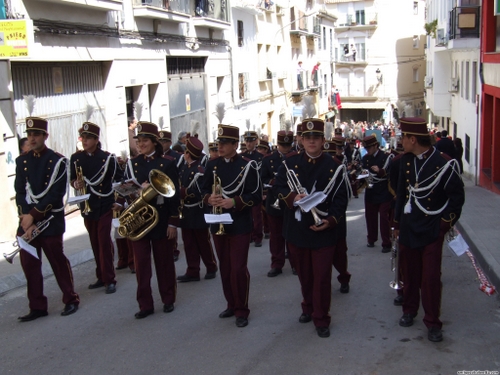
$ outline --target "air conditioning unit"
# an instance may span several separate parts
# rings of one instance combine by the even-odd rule
[[[450,87],[449,92],[458,92],[459,90],[459,78],[452,78],[450,83]]]
[[[424,83],[425,87],[428,88],[432,88],[433,84],[433,77],[429,76],[425,76]]]
[[[436,46],[445,46],[447,43],[447,38],[445,33],[445,29],[442,28],[437,30],[437,37]]]

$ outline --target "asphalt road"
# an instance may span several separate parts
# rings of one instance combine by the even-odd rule
[[[312,323],[299,324],[301,295],[298,278],[292,274],[288,263],[282,275],[272,279],[266,276],[270,262],[267,239],[261,249],[251,246],[249,260],[251,278],[249,327],[237,328],[233,318],[219,320],[218,315],[225,308],[220,279],[179,284],[175,312],[164,314],[153,277],[153,286],[157,313],[142,320],[136,320],[133,314],[139,310],[135,298],[136,278],[126,270],[118,271],[117,293],[105,295],[103,289],[88,290],[87,285],[95,280],[93,261],[74,267],[75,284],[82,301],[78,313],[67,317],[59,316],[62,309],[61,294],[53,277],[45,280],[45,291],[49,301],[49,316],[27,323],[18,322],[17,317],[28,312],[25,288],[18,288],[0,297],[0,374],[218,374],[343,374],[355,375],[376,374],[456,374],[460,371],[485,370],[500,371],[500,303],[496,297],[489,297],[478,289],[479,283],[471,263],[467,256],[455,257],[446,247],[443,252],[443,290],[442,313],[444,341],[438,344],[428,341],[421,310],[413,327],[404,328],[397,325],[402,310],[391,303],[396,293],[388,286],[394,275],[390,272],[390,254],[382,254],[379,247],[372,249],[366,247],[362,196],[350,203],[348,215],[348,236],[350,271],[352,275],[350,294],[340,294],[334,272],[331,314],[331,338],[318,338]],[[176,264],[178,276],[185,272],[185,260],[183,256]]]

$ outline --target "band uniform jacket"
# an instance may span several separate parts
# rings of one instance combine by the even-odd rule
[[[285,208],[285,205],[283,201],[279,200],[280,209],[273,208],[273,204],[276,202],[277,196],[273,188],[278,170],[286,156],[276,150],[270,154],[265,155],[262,161],[260,172],[261,179],[264,191],[264,195],[266,195],[265,206],[265,210],[268,215],[282,217]]]
[[[284,219],[283,234],[286,240],[298,247],[311,248],[318,248],[335,245],[337,238],[337,225],[345,214],[348,201],[347,189],[343,180],[343,173],[339,173],[335,182],[325,201],[316,206],[320,210],[327,213],[326,217],[319,215],[330,222],[330,227],[320,232],[315,232],[309,228],[315,223],[311,213],[301,213],[301,222],[295,218],[295,212],[298,208],[293,206],[293,201],[297,193],[290,190],[287,180],[286,168],[282,165],[279,169],[274,188],[280,199],[284,200],[287,206]],[[285,161],[289,169],[295,173],[302,187],[306,189],[309,194],[315,191],[323,191],[332,179],[339,165],[331,156],[324,154],[315,159],[310,158],[305,152],[288,154]]]
[[[391,208],[394,209],[395,207],[395,203],[397,191],[397,188],[399,180],[399,176],[401,164],[401,159],[404,154],[402,153],[395,156],[391,161],[389,175],[389,190],[394,200],[391,203]]]
[[[140,185],[147,181],[149,184],[149,172],[153,169],[158,169],[167,175],[173,183],[176,191],[174,196],[170,198],[162,197],[162,199],[159,194],[148,203],[158,211],[159,220],[158,223],[145,237],[151,239],[160,239],[166,236],[168,224],[178,227],[179,223],[178,215],[179,205],[179,177],[175,163],[175,159],[168,156],[163,156],[156,152],[153,156],[149,157],[143,155],[139,155],[130,161],[133,169],[133,174]],[[128,165],[127,164],[126,179],[133,177]]]
[[[178,170],[179,171],[185,163],[184,160],[183,154],[180,153],[170,148],[162,155],[167,156],[174,158],[175,160],[175,164]]]
[[[380,149],[373,155],[366,154],[362,159],[362,167],[372,173],[371,167],[375,165],[379,167],[379,171],[376,177],[383,179],[377,182],[375,180],[372,188],[365,188],[365,200],[373,204],[379,204],[390,201],[392,198],[388,188],[388,175],[390,167],[388,165],[387,170],[383,168],[389,156]]]
[[[53,215],[54,216],[47,228],[39,236],[51,236],[62,235],[65,231],[64,206],[63,199],[67,190],[67,159],[62,155],[48,148],[44,148],[40,153],[29,151],[16,158],[16,176],[15,180],[16,204],[20,214],[31,214],[34,218],[35,224]],[[28,203],[26,199],[27,195],[26,184],[30,184],[33,195],[40,195],[44,190],[48,188],[53,174],[56,172],[55,168],[60,159],[65,159],[60,164],[59,168],[52,184],[44,196],[37,199],[39,203]],[[24,234],[23,230],[19,225],[18,232],[19,235]]]
[[[415,203],[415,197],[411,201],[411,213],[404,213],[404,208],[409,198],[409,185],[414,186],[417,182],[416,170],[418,174],[419,187],[424,187],[434,182],[441,169],[450,159],[446,154],[441,153],[433,147],[424,154],[421,161],[414,154],[410,153],[402,155],[397,191],[395,214],[396,225],[400,230],[400,243],[411,248],[419,248],[436,241],[443,227],[448,229],[457,222],[460,217],[463,204],[465,200],[464,186],[460,176],[449,166],[437,185],[427,191],[415,194],[420,196],[419,203],[426,211],[436,211],[440,209],[448,202],[446,207],[441,213],[433,215],[424,213]]]
[[[110,211],[115,201],[112,185],[114,181],[117,182],[122,180],[123,176],[123,171],[118,165],[116,157],[108,152],[97,148],[94,153],[90,154],[84,151],[78,151],[71,156],[70,163],[70,181],[76,180],[77,176],[76,171],[76,167],[81,167],[83,175],[92,183],[100,179],[105,170],[106,174],[101,182],[95,186],[86,185],[86,193],[90,195],[88,202],[91,212],[84,214],[83,211],[85,202],[79,204],[82,216],[87,219],[94,220],[98,220],[101,216]],[[94,193],[92,189],[98,193],[108,196],[100,196]],[[109,156],[110,158],[106,170],[106,164]]]
[[[239,189],[226,195],[229,198],[233,198],[235,202],[235,206],[229,210],[223,209],[223,213],[230,213],[233,220],[233,224],[224,224],[225,234],[232,235],[250,233],[253,228],[252,212],[251,208],[262,201],[262,188],[256,162],[237,154],[226,162],[226,158],[220,157],[210,160],[207,164],[203,181],[202,190],[205,205],[211,209],[213,208],[208,205],[208,199],[212,192],[212,188],[214,181],[214,171],[220,179],[222,187],[225,191],[233,191],[241,182],[242,184]],[[215,233],[219,229],[219,224],[211,224],[211,233]],[[248,167],[249,169],[243,182],[246,165],[252,163]]]
[[[190,164],[184,163],[180,173],[180,195],[182,209],[182,213],[183,217],[180,221],[180,227],[188,229],[201,229],[209,227],[204,218],[204,213],[206,213],[206,207],[202,200],[201,193],[201,186],[205,169],[200,165],[200,161],[196,160]]]

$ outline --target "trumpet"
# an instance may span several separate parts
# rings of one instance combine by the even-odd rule
[[[25,233],[22,237],[29,243],[35,238],[49,226],[50,222],[53,218],[53,214],[50,217],[37,223],[36,225],[36,229],[33,230],[31,240],[27,240],[26,234]],[[21,249],[19,246],[18,241],[14,241],[13,246],[17,248],[16,249],[10,253],[4,253],[3,255],[6,260],[11,264],[13,264],[13,260],[15,256],[19,253]]]
[[[79,189],[76,189],[77,195],[84,195],[87,193],[86,190],[84,177],[82,169],[82,167],[77,165],[76,161],[74,162],[75,166],[77,179],[83,182],[83,187]],[[81,212],[84,214],[88,214],[88,213],[92,212],[88,200],[85,200],[84,206],[84,210]]]
[[[394,228],[391,228],[392,233],[391,246],[391,271],[394,272],[394,279],[389,284],[392,289],[398,290],[403,288],[403,282],[399,280],[399,263],[398,254],[399,250],[398,239],[394,234]]]
[[[217,176],[215,171],[213,171],[214,178],[214,182],[212,188],[212,194],[217,195],[222,195],[222,187],[220,178]],[[214,234],[219,235],[223,235],[225,234],[224,225],[221,223],[219,223],[219,230]],[[212,210],[212,214],[218,214],[216,215],[222,214],[222,207],[216,207],[214,206]]]
[[[289,169],[285,161],[282,162],[286,169],[287,179],[288,184],[291,190],[299,194],[306,194],[306,189],[302,187],[295,172]],[[323,224],[323,222],[314,206],[310,211],[314,219],[315,226],[319,226]]]

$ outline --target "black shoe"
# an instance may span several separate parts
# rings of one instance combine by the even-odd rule
[[[265,233],[264,235],[264,239],[269,239],[270,238],[270,234],[269,233]]]
[[[349,283],[342,283],[340,289],[340,293],[346,294],[349,293],[350,288]]]
[[[299,322],[302,323],[307,323],[311,321],[312,320],[312,316],[309,314],[307,314],[303,313],[299,318]]]
[[[360,197],[357,195],[355,196],[353,197],[357,199]]]
[[[136,272],[135,268],[132,268],[131,271],[132,274],[135,274]]]
[[[401,295],[397,295],[399,296],[395,297],[393,302],[395,306],[401,306],[403,303],[403,296]]]
[[[89,289],[96,289],[102,287],[106,286],[105,285],[101,280],[98,280],[94,283],[89,285],[88,288]]]
[[[289,254],[286,250],[285,255],[285,259],[289,259]]]
[[[391,252],[391,247],[382,247],[382,248],[381,252],[383,253],[387,253]]]
[[[416,318],[416,314],[403,314],[399,321],[399,325],[403,327],[409,327],[413,325],[413,321],[415,316]]]
[[[237,317],[236,319],[236,323],[235,323],[237,327],[246,327],[248,324],[248,319],[243,317]]]
[[[174,304],[165,304],[163,308],[163,310],[165,313],[169,313],[173,311],[174,311]]]
[[[34,320],[40,317],[43,317],[48,315],[48,312],[45,310],[30,310],[29,314],[22,316],[18,317],[18,318],[21,322],[25,322]]]
[[[66,304],[65,307],[61,313],[62,316],[66,316],[70,315],[74,313],[78,310],[78,305],[76,304]]]
[[[292,274],[296,276],[298,275],[298,274],[295,268],[292,268]]]
[[[430,327],[428,331],[428,340],[432,341],[433,342],[441,342],[443,339],[442,330],[436,327]]]
[[[189,276],[185,274],[177,277],[177,281],[182,282],[200,281],[200,277],[197,277]]]
[[[106,294],[111,294],[116,292],[116,285],[115,283],[111,283],[107,285],[105,291]]]
[[[205,279],[207,280],[216,278],[216,273],[218,272],[214,271],[216,272],[207,272],[204,278]]]
[[[154,309],[149,309],[151,310],[141,310],[135,314],[135,318],[137,319],[141,319],[145,318],[150,315],[154,314]]]
[[[330,331],[328,327],[316,327],[316,329],[318,336],[322,338],[326,338],[330,336]]]
[[[282,274],[282,269],[278,268],[272,268],[267,274],[268,277],[275,277],[280,274]]]
[[[375,247],[374,243],[369,243],[371,242],[367,243],[367,247],[371,248]]]
[[[262,242],[256,242],[255,245],[255,247],[262,247]]]
[[[124,266],[118,266],[114,269],[119,270],[127,268],[127,265],[122,265]]]
[[[179,258],[179,255],[175,255],[175,253],[173,257],[175,263],[176,262],[177,262]]]
[[[234,311],[229,309],[227,309],[225,310],[219,314],[219,318],[226,318],[234,316]]]

